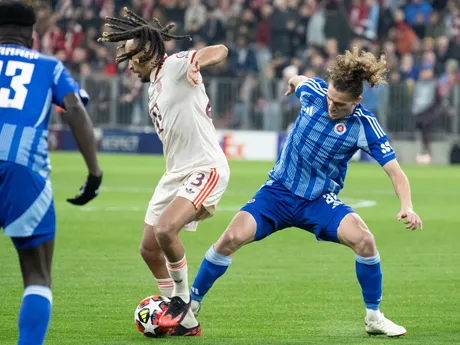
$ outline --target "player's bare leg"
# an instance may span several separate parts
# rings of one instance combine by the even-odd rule
[[[220,237],[215,244],[211,246],[207,252],[196,276],[191,289],[192,302],[191,309],[196,316],[201,308],[201,301],[217,279],[223,275],[226,271],[231,262],[231,256],[240,248],[244,245],[253,241],[256,233],[257,227],[256,221],[252,215],[245,211],[240,211],[235,216],[225,231]]]
[[[24,249],[19,249],[18,253],[23,280],[24,286],[24,296],[19,317],[19,337],[18,344],[28,344],[33,338],[34,344],[42,344],[45,338],[51,314],[52,293],[51,292],[51,268],[54,245],[53,239],[40,244],[36,247]]]
[[[364,300],[366,307],[366,315],[365,320],[366,330],[369,335],[374,335],[383,334],[392,337],[402,336],[406,334],[404,327],[395,324],[390,320],[384,317],[383,313],[380,312],[379,307],[382,295],[382,275],[380,267],[380,259],[374,237],[362,219],[355,213],[350,213],[344,217],[340,224],[338,231],[338,237],[341,243],[349,247],[355,251],[356,255],[356,271],[359,282],[361,286]]]
[[[249,213],[245,211],[240,211],[235,216],[225,231],[217,241],[214,246],[215,251],[220,254],[226,256],[232,256],[239,248],[248,243],[252,242],[256,233],[257,225],[253,216]]]
[[[51,267],[54,248],[54,240],[49,240],[33,248],[21,249],[17,250],[18,254],[24,287],[25,288],[31,285],[37,285],[51,287]]]
[[[160,291],[163,296],[170,297],[172,296],[174,283],[169,274],[166,264],[166,260],[163,251],[158,243],[156,239],[154,226],[144,223],[144,227],[143,238],[140,247],[140,252],[141,256],[146,263],[156,280]]]
[[[159,324],[164,327],[176,327],[183,321],[190,309],[190,296],[188,284],[188,270],[184,247],[179,237],[180,230],[187,224],[196,219],[204,209],[203,207],[197,210],[190,200],[180,197],[175,197],[157,220],[154,229],[155,237],[166,258],[166,263],[169,274],[174,282],[173,292],[170,305],[160,319]]]

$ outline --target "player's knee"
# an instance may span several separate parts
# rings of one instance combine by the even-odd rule
[[[339,229],[339,237],[342,242],[354,250],[358,255],[366,257],[373,256],[376,252],[376,248],[375,241],[374,237],[360,217],[354,214],[349,214],[344,220]]]
[[[171,223],[166,223],[168,224],[158,224],[156,225],[154,230],[155,236],[159,244],[165,243],[169,243],[172,242],[177,235],[177,229],[175,225]]]
[[[157,250],[152,248],[150,248],[143,243],[141,243],[140,248],[140,254],[144,261],[149,262],[156,261],[160,261],[164,260],[163,252],[158,248]]]
[[[354,249],[357,254],[364,257],[367,257],[375,255],[376,250],[375,239],[373,235],[367,230],[361,230],[361,234],[359,242],[356,245]]]
[[[220,250],[221,249],[227,249],[233,252],[237,250],[238,248],[244,244],[246,239],[244,238],[243,234],[239,233],[240,232],[233,230],[235,229],[227,229],[223,234],[217,244]]]

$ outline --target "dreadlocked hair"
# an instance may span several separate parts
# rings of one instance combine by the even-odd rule
[[[370,52],[361,51],[356,47],[354,47],[351,53],[348,49],[344,55],[338,55],[335,62],[328,68],[329,77],[335,89],[340,92],[347,92],[357,98],[363,93],[363,82],[366,81],[372,88],[381,84],[386,84],[386,75],[387,71],[386,66],[386,58],[384,54],[378,59]]]
[[[156,56],[155,63],[157,66],[161,62],[165,53],[165,41],[176,40],[193,40],[189,35],[177,36],[169,33],[170,30],[175,27],[175,23],[170,23],[165,26],[161,25],[158,19],[153,18],[153,23],[149,23],[145,20],[127,8],[125,6],[124,10],[126,13],[123,18],[109,17],[105,17],[108,22],[104,26],[118,31],[104,32],[97,42],[124,42],[131,39],[137,39],[139,42],[137,46],[133,51],[127,52],[117,55],[116,60],[117,64],[127,60],[138,54],[142,51],[145,51],[140,57],[136,59],[135,63],[142,63],[151,60]],[[125,42],[116,48],[117,50],[125,47]],[[148,49],[146,48],[148,41],[150,45]]]

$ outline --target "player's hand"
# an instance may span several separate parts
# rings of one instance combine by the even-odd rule
[[[287,96],[295,92],[295,86],[291,83],[289,81],[288,85],[288,89],[285,93],[285,96]]]
[[[187,81],[194,87],[198,86],[201,83],[202,79],[200,72],[200,67],[197,59],[189,66],[187,73]]]
[[[401,209],[397,216],[398,222],[402,219],[406,220],[405,221],[404,224],[406,225],[406,229],[411,230],[415,230],[419,227],[422,231],[423,223],[421,219],[411,208],[406,208],[408,209]]]
[[[66,199],[70,203],[79,206],[84,205],[93,199],[98,195],[99,188],[101,184],[102,180],[102,172],[99,177],[91,174],[89,174],[86,181],[82,187],[80,188],[80,192],[73,198]]]

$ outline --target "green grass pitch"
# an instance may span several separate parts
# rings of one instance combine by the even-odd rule
[[[313,235],[297,229],[284,230],[260,242],[245,247],[237,253],[227,274],[217,282],[206,298],[199,319],[202,326],[202,337],[153,339],[144,338],[133,325],[133,312],[138,302],[146,296],[159,293],[154,280],[140,256],[138,249],[141,238],[145,209],[156,184],[165,168],[162,157],[147,156],[101,155],[100,159],[105,174],[100,196],[86,207],[78,208],[66,203],[65,199],[75,194],[85,178],[84,163],[78,154],[56,153],[52,155],[53,170],[52,177],[58,223],[53,270],[53,314],[46,345],[91,345],[172,344],[342,344],[459,344],[460,312],[460,246],[459,168],[404,166],[411,183],[415,208],[425,222],[422,232],[407,232],[396,219],[399,204],[388,178],[377,165],[351,164],[341,199],[355,206],[376,237],[382,260],[384,279],[382,310],[388,317],[407,328],[408,334],[402,338],[368,337],[364,330],[364,307],[355,274],[353,253],[347,248],[331,243],[317,242]],[[197,233],[181,233],[187,251],[190,285],[207,249],[221,234],[238,208],[251,198],[265,180],[273,162],[231,162],[231,178],[227,193],[222,200],[215,217],[201,224]],[[0,238],[0,344],[15,344],[17,333],[17,315],[22,295],[22,286],[16,254],[9,238]]]

